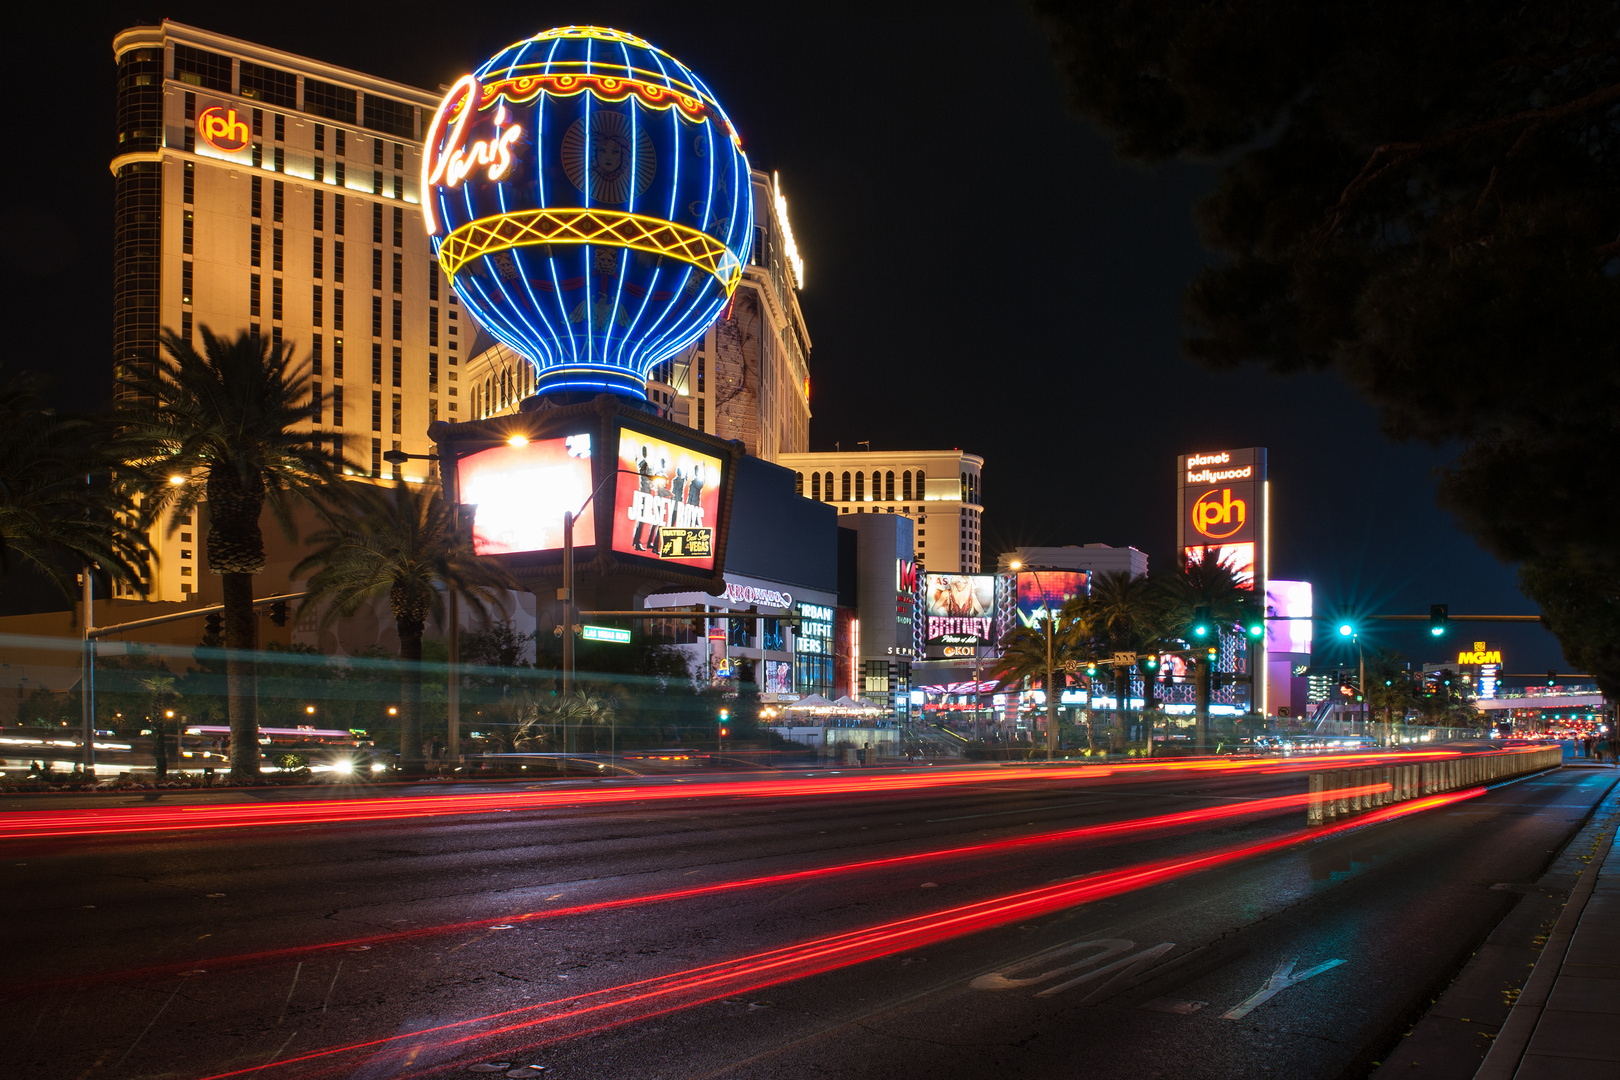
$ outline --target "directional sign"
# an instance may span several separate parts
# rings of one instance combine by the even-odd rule
[[[696,527],[684,528],[664,527],[659,530],[658,552],[661,559],[710,558],[713,554],[713,529],[708,527]]]
[[[631,630],[613,627],[587,625],[582,626],[582,639],[616,643],[630,643],[632,639]]]
[[[1112,662],[1116,667],[1125,666],[1131,666],[1136,664],[1138,659],[1138,654],[1134,652],[1114,652],[1112,656]]]

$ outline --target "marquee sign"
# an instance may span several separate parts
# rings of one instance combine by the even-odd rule
[[[1262,447],[1198,452],[1178,457],[1178,544],[1187,563],[1201,562],[1207,550],[1213,558],[1233,568],[1242,584],[1251,589],[1265,581],[1266,451]]]

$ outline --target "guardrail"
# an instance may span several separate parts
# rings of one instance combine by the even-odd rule
[[[1462,755],[1448,759],[1407,764],[1313,772],[1309,776],[1309,792],[1313,797],[1307,807],[1308,825],[1323,824],[1396,803],[1475,786],[1558,767],[1563,759],[1562,747],[1553,747]],[[1362,789],[1358,794],[1334,794],[1351,789]],[[1382,790],[1368,793],[1367,789],[1388,785]]]

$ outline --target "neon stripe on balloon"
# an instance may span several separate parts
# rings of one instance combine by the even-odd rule
[[[741,261],[720,241],[694,228],[654,217],[603,208],[568,208],[564,207],[504,213],[467,222],[444,237],[439,250],[439,262],[451,278],[474,258],[517,247],[550,244],[607,244],[635,249],[684,261],[715,276],[729,295],[741,278]]]

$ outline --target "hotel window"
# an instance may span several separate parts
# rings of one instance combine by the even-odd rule
[[[429,317],[429,343],[430,347],[438,347],[439,343],[439,311],[437,307],[431,307]]]
[[[824,489],[825,501],[830,502],[834,501],[834,474],[830,471],[825,474],[824,481]]]
[[[345,146],[346,138],[346,131],[340,128],[334,129],[335,137],[335,152],[340,157],[344,156],[346,152]]]
[[[324,279],[324,242],[322,238],[314,237],[312,244],[312,276],[317,279]]]
[[[184,128],[183,137],[183,148],[187,153],[195,151],[195,128],[188,126]]]
[[[397,388],[402,386],[402,349],[397,346],[392,348],[392,385]]]
[[[926,496],[925,475],[923,470],[919,469],[916,474],[915,497],[920,500],[925,500]]]
[[[379,195],[383,194],[383,173],[379,170],[373,170],[373,182],[372,193]]]
[[[334,385],[332,392],[333,425],[340,428],[343,424],[343,385]]]
[[[403,274],[402,257],[401,253],[394,253],[393,258],[392,291],[397,294],[402,292],[402,278]]]
[[[430,398],[429,405],[429,416],[430,424],[437,421],[438,417],[438,399],[434,398]]]
[[[346,173],[345,164],[341,161],[334,163],[334,178],[333,183],[340,188],[346,186]]]
[[[895,477],[893,472],[890,471],[885,474],[885,501],[894,501],[895,497]]]
[[[271,342],[273,347],[279,347],[282,343],[282,327],[278,325],[273,325],[271,329]]]
[[[340,331],[344,329],[344,290],[333,288],[333,307],[334,311],[333,328]]]
[[[911,471],[907,470],[903,473],[902,482],[902,500],[912,500],[912,475]]]
[[[312,385],[311,413],[312,425],[319,427],[322,423],[322,384],[316,380]]]
[[[372,391],[372,430],[379,432],[382,430],[382,395],[380,391]]]
[[[283,283],[281,278],[272,278],[272,320],[279,320],[283,317],[282,313]]]
[[[374,248],[372,252],[372,289],[380,291],[382,288],[382,250]]]
[[[195,174],[194,163],[189,161],[184,164],[183,181],[183,201],[187,204],[193,204],[195,200]]]
[[[811,498],[816,501],[821,501],[821,477],[819,472],[811,474]]]
[[[374,477],[381,476],[382,471],[381,448],[381,440],[378,438],[372,438],[371,473]]]
[[[383,206],[379,203],[374,203],[372,218],[373,243],[379,245],[383,244]]]
[[[333,200],[334,212],[334,225],[333,232],[337,237],[345,234],[345,196],[336,193]],[[338,181],[341,185],[341,176]]]
[[[272,167],[274,172],[285,172],[285,160],[284,156],[285,152],[284,148],[280,146],[275,146],[272,151]]]
[[[400,479],[401,475],[400,471],[401,467],[400,463],[395,462],[390,464],[391,478],[396,481]],[[391,447],[393,451],[398,452],[402,449],[402,443],[398,440],[392,440]]]
[[[403,209],[395,207],[392,213],[392,232],[393,246],[397,248],[402,247],[403,233]]]
[[[344,377],[343,352],[343,341],[341,337],[335,337],[333,345],[333,358],[332,373],[334,378],[340,379]]]
[[[194,213],[190,211],[184,211],[182,221],[182,250],[184,254],[194,254]]]
[[[280,273],[283,269],[283,232],[279,229],[272,229],[272,270]]]
[[[372,336],[378,338],[382,336],[383,319],[382,314],[382,298],[375,295],[372,299]]]
[[[429,297],[430,301],[439,301],[439,271],[436,263],[430,262],[428,266],[430,279],[429,286]]]
[[[261,309],[261,278],[259,274],[251,274],[250,279],[250,316],[259,317]]]
[[[182,261],[182,303],[190,305],[193,301],[193,263],[189,261]]]
[[[251,148],[251,163],[254,168],[260,168],[263,162],[262,143],[254,142]]]
[[[306,77],[304,87],[305,111],[324,118],[350,124],[357,123],[357,91]],[[339,129],[338,136],[339,153],[342,152],[343,133]]]
[[[321,285],[317,284],[312,287],[312,325],[316,327],[322,326],[323,320],[323,289]]]
[[[706,371],[706,366],[704,357],[700,356],[697,359],[697,393],[701,395],[705,393]]]
[[[392,303],[392,339],[397,341],[402,340],[402,300],[395,299]]]
[[[705,430],[705,399],[699,398],[697,404],[697,430],[701,432]]]
[[[196,100],[194,92],[188,91],[184,93],[183,101],[184,103],[184,119],[188,121],[195,121],[195,104]]]
[[[274,140],[278,142],[284,141],[285,137],[285,117],[281,114],[276,114],[274,118]]]
[[[393,145],[393,167],[395,171],[403,171],[404,167],[404,146],[398,142]]]
[[[392,394],[391,429],[393,434],[402,434],[402,398],[400,394]]]
[[[379,386],[382,382],[382,346],[378,343],[372,343],[372,383]]]
[[[804,477],[802,472],[795,472],[795,495],[802,497],[804,494]]]
[[[262,137],[263,131],[263,111],[257,108],[251,109],[251,116],[252,134],[257,137]]]
[[[333,247],[333,281],[341,285],[344,281],[345,245],[342,240],[334,240]]]
[[[262,226],[254,224],[250,228],[250,265],[254,267],[261,267],[262,253]]]
[[[384,162],[384,142],[380,139],[373,139],[374,152],[373,157],[373,164],[381,166]]]
[[[325,151],[325,125],[317,123],[314,126],[314,148],[318,151]]]
[[[846,470],[842,475],[842,502],[848,502],[851,500],[851,474]]]
[[[183,340],[190,341],[192,336],[193,322],[193,316],[191,310],[183,310],[181,318],[181,336]]]
[[[232,59],[228,56],[195,48],[176,42],[174,46],[174,77],[181,82],[226,93],[233,93],[232,78]]]
[[[311,374],[316,377],[323,375],[323,339],[321,334],[313,334],[311,346]]]
[[[855,502],[865,502],[865,473],[858,470],[855,474]]]
[[[251,178],[250,211],[250,217],[255,218],[262,218],[262,178],[255,176]]]
[[[437,353],[430,353],[429,360],[429,388],[430,392],[436,392],[438,388],[439,376],[439,358]]]

